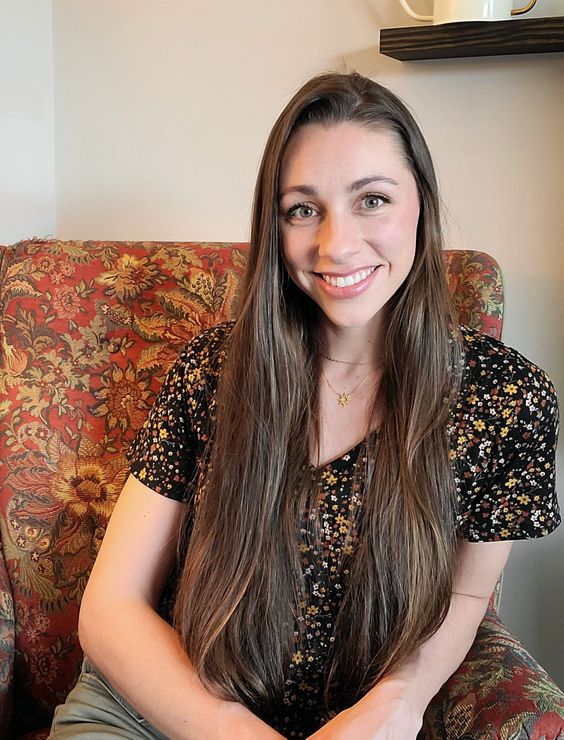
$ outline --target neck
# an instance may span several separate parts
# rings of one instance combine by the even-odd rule
[[[330,365],[335,360],[342,364],[367,370],[375,369],[382,365],[383,349],[383,337],[378,333],[365,326],[359,327],[337,327],[330,325],[324,328],[323,335],[322,355]]]

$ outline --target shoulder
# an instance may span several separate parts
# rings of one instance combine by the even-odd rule
[[[233,321],[207,329],[196,336],[185,345],[171,366],[154,402],[149,415],[127,452],[132,474],[152,490],[171,498],[185,501],[189,499],[193,492],[191,485],[210,436],[215,407],[215,395],[221,364],[226,353]]]
[[[508,404],[514,407],[524,404],[531,410],[554,410],[557,406],[556,392],[554,386],[545,371],[526,358],[523,354],[502,342],[473,329],[461,326],[461,336],[465,359],[465,369],[463,389],[470,389],[472,397],[479,396],[481,403],[487,403],[494,406],[504,406]]]
[[[463,327],[461,331],[466,370],[458,401],[452,411],[451,450],[460,510],[460,529],[464,538],[475,541],[537,537],[547,534],[558,525],[560,518],[554,490],[555,468],[554,460],[558,428],[558,405],[554,387],[546,373],[516,350],[493,338]]]
[[[186,357],[206,362],[221,362],[227,350],[229,342],[235,322],[233,321],[228,321],[206,329],[189,340],[183,348],[181,354]]]
[[[549,464],[554,456],[558,431],[558,404],[554,386],[546,373],[516,350],[493,338],[463,327],[461,331],[465,360],[465,374],[457,401],[451,410],[451,424],[449,428],[452,450],[451,455],[465,476],[494,475],[500,470],[519,461],[519,465],[532,465],[533,461]]]
[[[180,410],[192,416],[195,412],[207,416],[215,395],[223,361],[227,355],[229,343],[234,322],[226,322],[204,330],[195,336],[185,344],[169,367],[153,407],[153,414],[159,409],[163,412],[168,409],[167,413],[172,409]]]
[[[208,381],[218,376],[222,364],[227,354],[233,327],[235,321],[228,321],[204,330],[188,341],[179,354],[171,370],[189,382],[191,386],[207,385]]]

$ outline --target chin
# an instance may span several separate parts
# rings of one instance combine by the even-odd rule
[[[329,316],[325,315],[325,317],[334,327],[342,329],[355,329],[368,328],[375,325],[379,314],[374,314],[368,317],[352,317],[334,316],[336,315]]]

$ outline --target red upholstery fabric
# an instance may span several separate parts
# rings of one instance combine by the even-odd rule
[[[473,646],[463,663],[437,694],[425,714],[422,736],[426,740],[554,740],[564,738],[564,695],[552,680],[531,656],[520,642],[509,633],[494,611],[490,610],[481,624]]]
[[[49,725],[54,707],[63,700],[76,679],[82,657],[75,632],[80,599],[113,506],[127,473],[124,451],[145,418],[168,366],[186,340],[202,330],[234,315],[246,257],[245,244],[145,243],[28,241],[4,249],[0,271],[2,370],[0,381],[0,520],[3,557],[0,561],[0,731],[9,726],[10,737],[37,732]],[[495,733],[524,711],[533,732],[541,731],[550,716],[564,715],[562,698],[548,678],[492,618],[482,629],[490,653],[476,652],[478,663],[464,664],[427,714],[427,738],[463,737],[443,732],[462,713],[468,720],[465,738],[499,736],[472,734],[484,719]],[[447,252],[447,270],[462,322],[499,337],[502,318],[502,293],[500,273],[493,259],[480,252]],[[498,702],[497,686],[528,692],[527,702]],[[487,668],[493,678],[485,685],[480,674]]]
[[[497,339],[501,339],[503,316],[503,287],[500,269],[495,260],[484,252],[465,250],[452,250],[446,252],[447,268],[447,276],[451,293],[453,297],[460,323],[479,330]]]
[[[0,473],[2,545],[8,576],[4,607],[9,613],[10,586],[15,598],[16,634],[7,619],[2,620],[2,688],[8,691],[12,661],[14,699],[12,731],[16,734],[49,724],[54,706],[63,701],[78,674],[82,657],[76,634],[78,606],[110,514],[128,472],[124,451],[143,421],[166,371],[182,345],[197,332],[232,316],[244,262],[244,246],[204,245],[26,242],[7,249],[2,268],[3,320],[3,427],[0,436],[0,456],[4,464]]]

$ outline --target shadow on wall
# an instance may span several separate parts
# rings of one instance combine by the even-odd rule
[[[503,337],[506,342],[526,355],[530,360],[539,364],[550,376],[559,396],[561,407],[564,400],[564,345],[562,341],[564,334],[564,266],[543,264],[543,273],[535,274],[516,273],[509,266],[501,267],[505,289],[505,314],[506,320]],[[527,346],[517,346],[517,333],[521,338],[526,338]],[[552,275],[547,274],[547,269],[553,269]]]
[[[564,686],[564,644],[563,635],[564,601],[564,533],[560,527],[546,539],[518,542],[514,544],[510,560],[505,572],[501,601],[500,616],[509,629],[526,644],[527,648],[551,676],[560,687]],[[524,601],[524,597],[535,604],[532,610]]]

